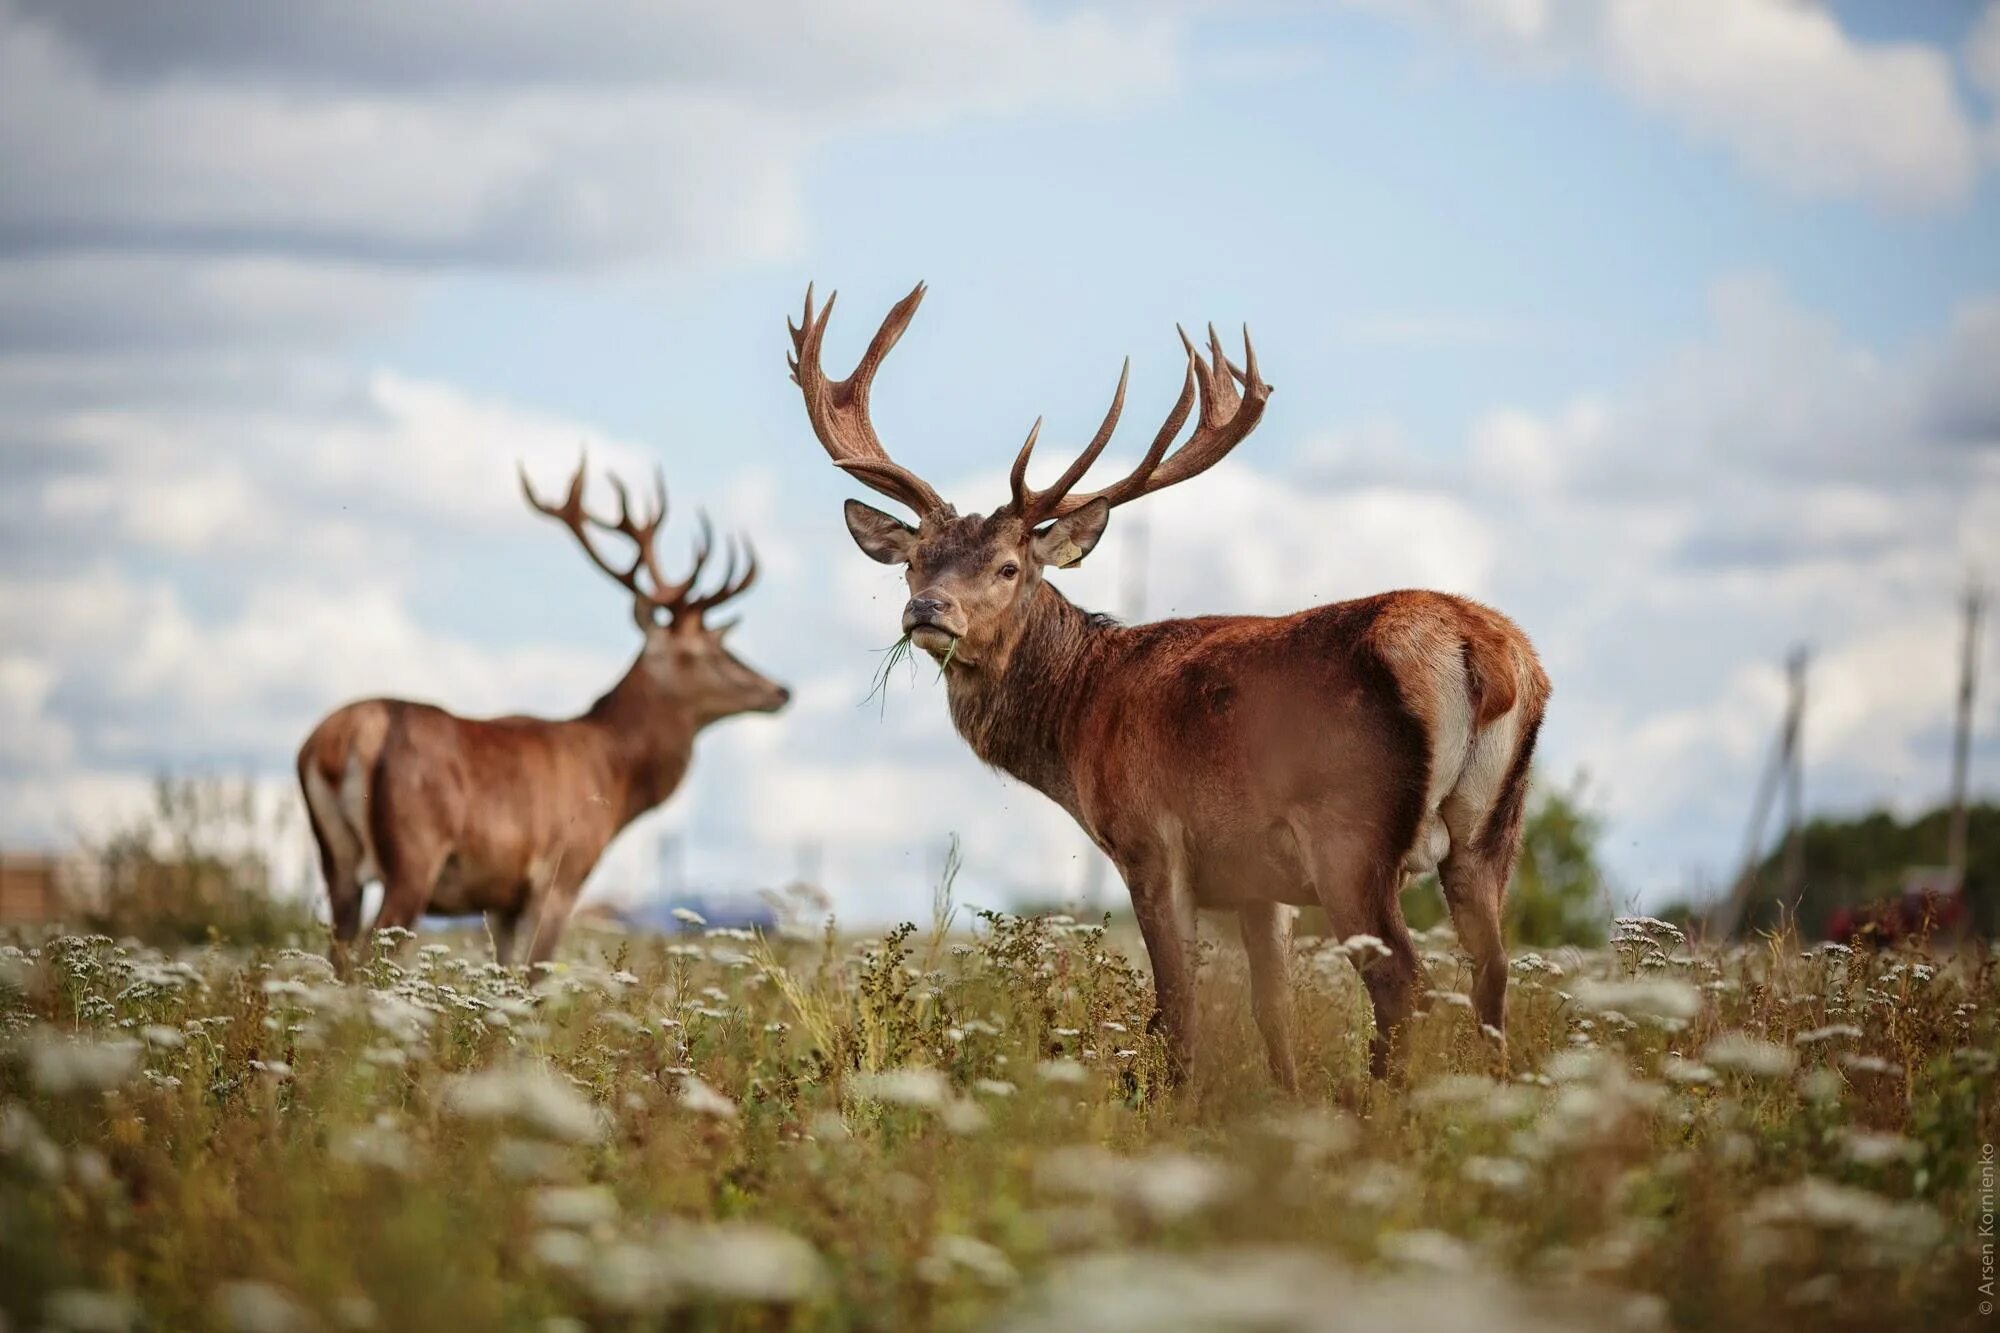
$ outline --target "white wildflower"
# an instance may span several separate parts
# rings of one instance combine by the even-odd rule
[[[558,1226],[537,1231],[530,1241],[530,1251],[538,1261],[550,1267],[568,1271],[580,1269],[590,1260],[593,1250],[592,1242],[573,1231]]]
[[[594,1300],[614,1310],[633,1313],[661,1310],[672,1303],[675,1295],[673,1276],[661,1263],[658,1255],[652,1248],[625,1240],[594,1247],[572,1232],[538,1234],[538,1257],[555,1267],[573,1267]],[[570,1258],[563,1252],[567,1243],[550,1241],[552,1234],[569,1235],[585,1253],[572,1265],[556,1261]]]
[[[185,1046],[185,1034],[179,1029],[165,1025],[154,1024],[143,1026],[140,1030],[140,1036],[148,1045],[158,1049],[179,1049]]]
[[[786,1231],[760,1224],[734,1222],[669,1229],[661,1250],[672,1278],[691,1295],[712,1300],[792,1304],[812,1298],[828,1284],[825,1264],[810,1243]]]
[[[1263,1125],[1266,1132],[1291,1144],[1294,1163],[1301,1166],[1312,1166],[1349,1152],[1360,1136],[1351,1117],[1341,1113],[1314,1109],[1300,1109],[1268,1118]]]
[[[707,926],[707,920],[703,915],[691,909],[684,907],[677,907],[672,910],[671,914],[674,919],[685,924],[695,926]]]
[[[466,1119],[512,1121],[554,1139],[575,1143],[593,1143],[603,1138],[604,1126],[598,1109],[573,1086],[545,1066],[526,1064],[513,1067],[490,1069],[458,1077],[445,1087],[444,1102],[446,1109]]]
[[[356,1293],[336,1299],[334,1306],[335,1320],[343,1327],[354,1330],[369,1330],[379,1326],[379,1313],[374,1304],[368,1297]]]
[[[53,1179],[61,1174],[63,1162],[62,1150],[50,1137],[28,1109],[18,1103],[0,1104],[0,1154],[19,1159],[31,1173],[46,1179]]]
[[[564,1227],[583,1230],[615,1221],[620,1213],[617,1201],[609,1189],[602,1186],[543,1187],[531,1196],[530,1209],[536,1220],[545,1227]]]
[[[274,1285],[259,1281],[238,1281],[223,1283],[214,1294],[214,1304],[223,1326],[237,1333],[289,1333],[310,1328],[313,1322],[305,1310],[288,1294]]]
[[[1089,1080],[1088,1070],[1075,1060],[1062,1058],[1040,1061],[1037,1066],[1038,1076],[1046,1083],[1061,1085],[1082,1085]]]
[[[1529,1170],[1525,1164],[1515,1159],[1480,1156],[1466,1158],[1461,1169],[1462,1175],[1470,1182],[1504,1192],[1516,1192],[1525,1188],[1529,1181]]]
[[[374,1124],[354,1127],[333,1141],[330,1152],[335,1160],[352,1165],[380,1169],[399,1174],[409,1174],[415,1163],[407,1139],[395,1126],[392,1120],[379,1119]]]
[[[1877,1166],[1916,1161],[1922,1155],[1919,1146],[1909,1139],[1898,1134],[1851,1129],[1844,1134],[1842,1145],[1844,1154],[1859,1165]]]
[[[1686,1023],[1701,1012],[1701,993],[1691,984],[1676,979],[1655,976],[1625,980],[1579,979],[1575,985],[1575,996],[1580,1006],[1597,1012],[1614,1011],[1636,1019],[1659,1022],[1669,1026]]]
[[[29,1079],[40,1092],[53,1095],[112,1089],[132,1079],[139,1072],[141,1044],[125,1037],[103,1040],[69,1038],[48,1033],[31,1040],[27,1048]]]
[[[1171,1222],[1191,1215],[1222,1199],[1236,1184],[1227,1168],[1207,1158],[1169,1150],[1137,1158],[1126,1158],[1094,1145],[1055,1149],[1036,1164],[1035,1179],[1044,1190],[1123,1203],[1157,1222]]]
[[[1704,1061],[1717,1069],[1730,1070],[1757,1078],[1784,1078],[1796,1067],[1797,1055],[1791,1048],[1777,1045],[1740,1031],[1731,1031],[1723,1034],[1708,1044],[1704,1052]]]
[[[1413,1173],[1386,1160],[1373,1160],[1365,1163],[1348,1177],[1343,1190],[1344,1195],[1350,1203],[1369,1209],[1387,1209],[1408,1198],[1418,1186]]]
[[[1868,1191],[1810,1176],[1792,1185],[1773,1189],[1755,1199],[1744,1216],[1751,1225],[1801,1225],[1825,1230],[1846,1231],[1899,1247],[1920,1250],[1935,1242],[1941,1230],[1936,1213],[1920,1204],[1900,1202]]]
[[[925,1067],[907,1067],[857,1075],[848,1084],[857,1095],[895,1104],[933,1110],[940,1109],[952,1099],[953,1091],[949,1080],[937,1070]]]
[[[137,1325],[140,1311],[136,1303],[128,1296],[118,1293],[78,1288],[56,1290],[45,1299],[43,1307],[44,1316],[50,1326],[73,1333],[123,1333]]]
[[[1798,1033],[1793,1040],[1796,1046],[1805,1047],[1844,1039],[1851,1040],[1860,1040],[1864,1035],[1861,1029],[1851,1024],[1836,1023]]]
[[[1419,1229],[1406,1232],[1393,1232],[1382,1236],[1377,1243],[1383,1255],[1402,1267],[1433,1270],[1439,1273],[1462,1274],[1474,1265],[1472,1251],[1465,1243],[1446,1233],[1432,1229]]]
[[[733,1121],[738,1116],[738,1107],[734,1101],[697,1076],[690,1074],[682,1078],[677,1096],[679,1103],[686,1109],[694,1113],[724,1121]]]
[[[919,1261],[917,1272],[923,1280],[935,1284],[947,1283],[956,1272],[962,1271],[990,1287],[1009,1287],[1018,1280],[1018,1272],[1003,1251],[988,1243],[969,1236],[946,1234],[936,1238],[928,1255]]]
[[[1711,1084],[1717,1081],[1716,1072],[1706,1064],[1688,1060],[1677,1055],[1668,1055],[1662,1064],[1662,1074],[1669,1082],[1684,1086],[1693,1086]]]

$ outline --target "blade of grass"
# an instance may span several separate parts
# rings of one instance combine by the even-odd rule
[[[910,660],[913,650],[911,635],[906,633],[885,649],[879,650],[883,655],[873,677],[870,690],[858,706],[864,707],[879,695],[881,699],[880,711],[886,715],[886,690],[890,674],[898,664]]]

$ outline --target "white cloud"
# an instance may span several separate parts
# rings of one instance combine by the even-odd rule
[[[1630,99],[1728,150],[1752,172],[1804,194],[1865,198],[1893,211],[1924,211],[1964,200],[1979,169],[1978,131],[1957,90],[1950,53],[1916,42],[1874,43],[1856,39],[1828,6],[1796,0],[1738,0],[1725,4],[1690,4],[1677,0],[1427,0],[1415,5],[1350,1],[1438,23],[1528,68],[1588,67]],[[1990,35],[1968,53],[1976,70],[1993,65]]]
[[[28,251],[138,249],[348,260],[397,266],[597,264],[663,256],[673,262],[774,257],[798,236],[797,176],[821,143],[886,120],[905,127],[974,114],[1113,104],[1165,88],[1175,77],[1177,25],[1167,20],[1117,24],[1090,12],[1048,19],[1011,0],[979,0],[947,7],[863,0],[769,8],[620,4],[592,19],[563,4],[440,5],[402,14],[390,6],[314,4],[260,17],[233,3],[190,4],[136,25],[125,7],[8,4],[0,4],[0,238]]]

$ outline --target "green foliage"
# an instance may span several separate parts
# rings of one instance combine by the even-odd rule
[[[1820,818],[1809,821],[1803,831],[1803,889],[1795,904],[1778,902],[1785,848],[1779,844],[1756,870],[1761,893],[1747,913],[1746,929],[1771,929],[1783,918],[1795,918],[1801,933],[1816,938],[1837,908],[1893,898],[1900,892],[1905,874],[1910,868],[1943,866],[1946,856],[1948,811],[1941,806],[1904,821],[1884,810],[1853,818]],[[2000,804],[1984,803],[1968,807],[1968,861],[1964,885],[1986,934],[2000,933]]]
[[[1595,856],[1603,821],[1586,806],[1585,781],[1580,775],[1569,788],[1539,788],[1534,792],[1524,825],[1522,851],[1508,895],[1506,921],[1509,937],[1518,945],[1541,947],[1602,944],[1610,917],[1609,897]]]
[[[242,945],[298,943],[320,932],[305,902],[275,891],[269,860],[272,848],[284,845],[296,814],[289,800],[265,808],[253,783],[216,777],[161,777],[155,781],[153,808],[93,849],[102,876],[95,904],[84,912],[85,925],[102,933],[162,945],[223,941]]]

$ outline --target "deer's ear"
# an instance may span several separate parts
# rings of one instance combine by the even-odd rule
[[[1100,497],[1073,513],[1057,520],[1035,535],[1033,549],[1036,558],[1045,565],[1066,568],[1079,564],[1098,542],[1107,526],[1110,509],[1109,501]]]
[[[907,563],[917,538],[916,530],[892,516],[856,500],[845,501],[844,512],[848,529],[861,550],[875,560],[885,564]]]

